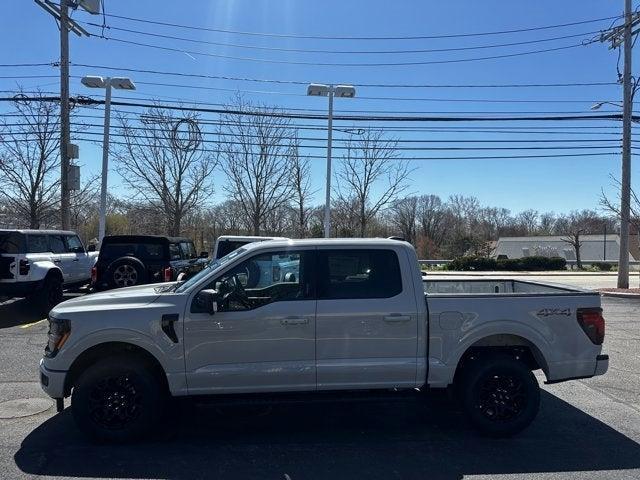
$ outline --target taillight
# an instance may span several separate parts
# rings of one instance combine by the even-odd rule
[[[30,270],[30,265],[28,260],[19,260],[19,275],[28,275],[28,274]]]
[[[170,282],[172,279],[172,268],[170,267],[166,267],[163,272],[163,276],[164,282]]]
[[[603,317],[601,308],[579,308],[577,311],[577,320],[583,330],[592,342],[597,345],[601,345],[603,343],[605,332],[605,321]]]
[[[91,270],[91,283],[94,284],[97,282],[97,268],[95,265]]]

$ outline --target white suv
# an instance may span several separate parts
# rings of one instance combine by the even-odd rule
[[[92,268],[97,258],[97,252],[87,250],[76,233],[71,231],[45,230],[0,230],[0,296],[19,297],[33,297],[42,313],[46,314],[53,306],[61,301],[63,288],[83,285],[90,281]]]

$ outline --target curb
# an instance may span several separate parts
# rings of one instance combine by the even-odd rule
[[[629,299],[640,299],[640,294],[636,293],[613,292],[604,292],[600,291],[598,292],[601,296],[608,297],[622,298]]]

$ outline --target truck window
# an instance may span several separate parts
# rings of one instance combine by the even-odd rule
[[[193,243],[189,242],[180,242],[180,248],[182,252],[182,258],[185,259],[192,259],[197,257],[196,251],[194,246]]]
[[[16,254],[20,253],[23,248],[22,236],[18,233],[10,232],[8,233],[4,232],[0,232],[0,254]]]
[[[126,256],[132,256],[144,260],[162,260],[164,256],[163,251],[163,245],[160,243],[107,243],[100,250],[100,257],[103,259],[114,259]]]
[[[67,247],[68,247],[67,251],[73,253],[84,253],[84,248],[79,238],[75,234],[66,236]]]
[[[27,235],[27,253],[42,253],[50,251],[48,241],[46,235]]]
[[[207,288],[214,288],[226,296],[226,300],[219,304],[219,311],[234,311],[251,310],[275,302],[297,300],[305,300],[309,291],[305,286],[304,274],[307,255],[305,252],[277,252],[257,255],[245,261],[224,274]]]
[[[377,249],[346,249],[342,250],[318,250],[318,299],[347,299],[390,298],[402,292],[401,272],[397,255],[393,250]]]
[[[187,258],[182,256],[179,244],[175,243],[171,243],[170,245],[169,243],[170,260],[172,261],[176,260],[180,260],[184,258]]]
[[[52,253],[57,254],[67,253],[66,245],[61,235],[49,235],[49,249]]]
[[[217,248],[216,254],[216,258],[221,258],[225,256],[231,252],[251,242],[243,241],[239,241],[225,240],[219,242]]]

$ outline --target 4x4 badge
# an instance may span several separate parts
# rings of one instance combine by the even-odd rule
[[[571,316],[571,308],[556,308],[552,309],[546,308],[538,311],[536,315],[540,317],[557,316]]]

